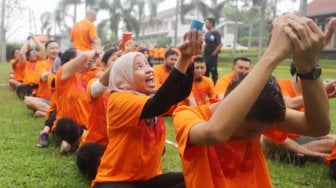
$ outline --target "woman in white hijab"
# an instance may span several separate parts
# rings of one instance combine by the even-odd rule
[[[178,60],[166,81],[157,91],[155,84],[154,73],[145,56],[138,52],[130,52],[118,58],[111,68],[109,84],[110,95],[107,110],[107,133],[109,138],[109,142],[98,169],[96,177],[92,184],[95,188],[106,187],[158,187],[162,188],[167,187],[184,187],[184,179],[182,173],[170,173],[162,174],[161,167],[161,158],[164,148],[166,133],[164,122],[162,114],[168,110],[172,105],[177,103],[185,98],[189,95],[191,89],[193,78],[193,71],[190,65],[192,61],[192,57],[201,53],[201,48],[203,40],[203,33],[192,30],[186,33],[185,40],[180,46],[181,55]]]

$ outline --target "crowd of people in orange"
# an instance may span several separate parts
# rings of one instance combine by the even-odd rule
[[[103,47],[93,24],[96,18],[95,11],[88,11],[85,20],[75,24],[70,34],[73,47],[61,52],[57,41],[51,40],[44,44],[38,41],[34,35],[30,35],[20,49],[14,50],[10,62],[14,72],[10,75],[9,83],[28,108],[32,110],[35,117],[45,117],[45,124],[40,133],[37,145],[42,148],[48,148],[51,134],[53,142],[60,147],[60,153],[76,152],[76,164],[80,171],[92,181],[91,186],[96,188],[113,187],[243,187],[273,187],[261,146],[271,153],[277,152],[275,148],[292,153],[294,157],[313,157],[326,161],[330,168],[330,174],[336,178],[336,137],[328,134],[331,126],[328,98],[336,98],[336,81],[325,83],[320,79],[321,68],[318,64],[320,52],[329,41],[336,25],[336,18],[332,18],[325,33],[310,19],[291,15],[281,16],[273,21],[270,42],[265,52],[252,69],[251,60],[247,57],[238,57],[232,60],[232,74],[216,78],[217,67],[211,71],[212,79],[206,76],[208,59],[217,58],[221,44],[215,40],[213,54],[203,54],[203,50],[214,35],[191,29],[185,32],[184,40],[179,46],[167,49],[161,48],[146,49],[136,46],[133,40],[128,40],[124,51],[113,48]],[[184,172],[162,172],[161,156],[165,154],[166,132],[164,116],[172,116],[178,150]],[[288,80],[276,80],[272,75],[273,70],[288,56],[292,56],[293,62],[291,68],[292,78]],[[205,21],[208,32],[213,32],[213,18]]]

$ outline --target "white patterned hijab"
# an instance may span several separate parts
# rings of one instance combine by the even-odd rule
[[[117,59],[112,65],[112,67],[109,76],[109,86],[108,88],[109,92],[128,92],[133,93],[137,95],[146,95],[136,90],[135,83],[136,82],[134,78],[133,69],[133,64],[136,56],[141,55],[139,56],[144,56],[142,53],[138,52],[128,52]]]

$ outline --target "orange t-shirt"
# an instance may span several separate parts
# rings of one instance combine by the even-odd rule
[[[22,82],[24,77],[24,74],[25,64],[20,62],[19,60],[16,64],[15,61],[16,61],[15,59],[11,59],[9,63],[11,64],[14,74],[14,80]]]
[[[91,38],[97,37],[96,36],[96,29],[93,23],[94,22],[92,22],[88,20],[82,20],[74,25],[71,31],[71,40],[73,43],[73,47],[82,51],[92,50],[92,43]]]
[[[51,93],[50,88],[49,90],[48,82],[46,81],[42,81],[40,78],[39,81],[39,86],[37,90],[37,97],[46,99],[50,99]],[[43,61],[42,61],[37,65],[40,73],[40,77],[43,73],[47,72],[50,72],[53,64],[53,62],[49,60],[45,60]]]
[[[50,101],[49,108],[46,114],[46,119],[48,119],[50,115],[51,112],[55,110],[56,110],[56,94],[55,89],[56,91],[56,86],[55,82],[56,76],[55,74],[50,74],[48,77],[47,84],[48,82],[48,89],[50,92]]]
[[[156,58],[160,58],[160,55],[159,48],[153,48],[153,57]]]
[[[64,117],[70,118],[80,125],[86,128],[89,107],[88,100],[86,93],[87,81],[82,80],[79,76],[75,74],[66,80],[61,80],[61,77],[64,66],[61,66],[58,70],[56,74],[56,91],[55,91],[57,99],[56,104],[57,111],[56,122],[61,118]]]
[[[236,187],[263,188],[273,187],[272,186],[268,170],[260,145],[260,135],[250,140],[228,141],[224,144],[212,146],[191,146],[188,142],[189,131],[195,124],[209,120],[211,116],[209,105],[203,105],[195,107],[181,106],[176,109],[173,115],[173,122],[176,134],[176,138],[178,143],[180,157],[182,161],[184,176],[186,184],[186,187],[193,188],[205,187],[210,188],[229,187],[227,188]]]
[[[39,60],[35,62],[26,61],[25,66],[24,73],[23,84],[38,84],[40,79],[41,70],[41,66],[38,65],[42,62],[44,61]]]
[[[282,95],[285,96],[292,98],[294,97],[301,96],[297,94],[296,93],[292,85],[290,80],[277,80],[277,84],[278,83],[280,88],[282,92]],[[298,134],[297,134],[292,133],[288,134],[288,137],[292,139],[296,139],[300,137],[300,135]],[[304,111],[304,108],[299,108],[301,109],[294,109],[300,111]]]
[[[227,88],[230,83],[232,82],[233,78],[233,74],[229,74],[231,75],[227,75],[218,79],[215,85],[215,93],[218,98],[219,93],[220,94],[225,94]]]
[[[154,77],[157,88],[161,87],[161,86],[165,80],[166,80],[170,73],[170,69],[169,71],[164,64],[159,64],[161,65],[157,65],[153,67],[154,73]]]
[[[161,47],[161,48],[158,49],[158,58],[164,59],[165,57],[166,49]]]
[[[115,92],[110,95],[109,98],[107,110],[107,131],[109,142],[100,163],[95,180],[93,182],[93,186],[95,183],[110,182],[127,182],[147,180],[161,174],[161,159],[166,137],[166,133],[163,116],[161,116],[145,119],[140,119],[141,113],[145,104],[149,98],[149,96],[141,96],[125,92]]]
[[[330,165],[331,161],[336,159],[336,144],[335,144],[329,156],[325,158],[325,161],[327,165]]]
[[[190,97],[194,98],[198,106],[199,105],[209,104],[209,100],[213,98],[215,98],[214,85],[211,79],[207,77],[203,76],[201,81],[199,82],[194,81],[192,86],[192,90],[189,96]],[[186,99],[179,103],[179,105],[188,105],[188,99]]]
[[[80,146],[86,143],[97,143],[99,144],[105,149],[108,143],[107,133],[106,129],[107,125],[106,118],[106,111],[108,98],[108,94],[107,90],[103,95],[96,97],[95,98],[91,97],[91,90],[92,84],[98,79],[94,79],[90,80],[87,87],[87,93],[89,100],[89,105],[91,105],[89,112],[87,128],[87,130],[82,137],[80,144]]]

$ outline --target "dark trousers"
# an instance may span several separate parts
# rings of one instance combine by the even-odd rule
[[[218,78],[218,72],[217,68],[218,64],[218,58],[217,54],[216,56],[210,56],[204,55],[204,59],[206,63],[206,71],[205,76],[209,77],[210,75],[210,73],[214,84],[217,82]]]
[[[182,172],[171,172],[173,173],[168,173],[159,175],[146,181],[128,182],[115,182],[99,183],[94,186],[94,188],[185,188],[184,178]]]

